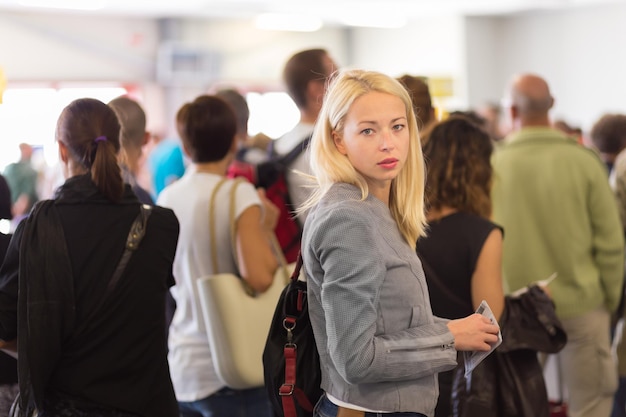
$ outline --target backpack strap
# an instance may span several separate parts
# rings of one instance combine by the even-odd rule
[[[267,188],[273,184],[277,179],[282,171],[283,173],[302,153],[309,145],[311,138],[311,134],[305,138],[288,153],[282,156],[275,156],[266,161],[255,166],[254,181],[257,187]],[[291,204],[290,198],[288,203]]]
[[[280,159],[283,165],[287,166],[291,164],[309,145],[312,136],[311,134],[306,137],[296,146],[288,153],[281,158]]]

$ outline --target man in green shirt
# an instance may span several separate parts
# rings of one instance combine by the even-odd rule
[[[32,147],[24,142],[19,145],[21,157],[19,161],[8,165],[3,173],[11,191],[11,197],[13,214],[14,218],[19,218],[24,215],[28,214],[33,205],[38,201],[37,186],[38,172],[31,166],[31,159],[33,151]]]
[[[513,125],[513,131],[494,155],[494,221],[504,226],[503,271],[508,288],[512,291],[556,273],[558,277],[549,285],[556,307],[556,311],[568,334],[568,344],[559,354],[564,386],[568,389],[569,417],[608,417],[611,412],[613,395],[617,386],[616,366],[610,354],[610,316],[617,308],[622,291],[624,260],[624,240],[616,203],[608,183],[606,168],[596,154],[551,127],[548,114],[554,102],[546,81],[536,75],[524,74],[514,78],[510,87],[508,109]]]

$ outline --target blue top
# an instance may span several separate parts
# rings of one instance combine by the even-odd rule
[[[170,139],[165,139],[156,146],[148,156],[148,162],[152,177],[155,195],[153,197],[154,201],[165,187],[184,175],[185,169],[182,148],[176,140]]]

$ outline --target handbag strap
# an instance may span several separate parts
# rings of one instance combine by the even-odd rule
[[[302,389],[296,386],[297,374],[297,352],[298,346],[293,341],[293,331],[296,326],[296,317],[285,314],[283,321],[283,326],[287,334],[287,340],[283,348],[283,352],[285,363],[285,371],[284,382],[279,388],[278,392],[281,399],[284,417],[298,417],[296,403],[304,410],[310,413],[313,411],[313,405],[308,398]],[[302,255],[299,251],[295,268],[291,276],[291,283],[298,280],[303,263]]]
[[[215,225],[216,221],[215,210],[215,199],[217,194],[219,190],[224,184],[227,180],[227,178],[223,176],[213,189],[210,199],[209,204],[209,229],[211,249],[211,257],[213,272],[213,274],[217,274],[219,270],[218,266],[217,243],[215,232]],[[235,185],[233,183],[233,188]]]
[[[147,223],[149,217],[152,211],[152,207],[146,204],[140,204],[140,212],[132,224],[128,235],[124,252],[110,280],[106,290],[105,297],[112,292],[122,275],[132,255],[137,249],[141,241],[145,235]]]
[[[228,180],[225,176],[216,184],[211,195],[209,205],[209,227],[211,250],[211,257],[213,268],[213,274],[217,274],[219,270],[218,265],[217,244],[217,240],[215,232],[216,221],[215,208],[215,204],[216,196],[219,190]],[[235,262],[235,266],[238,267],[238,255],[236,241],[236,221],[235,217],[236,201],[236,192],[237,188],[241,183],[247,180],[239,177],[232,180],[233,183],[229,195],[229,228],[231,240],[231,251]],[[287,264],[286,259],[281,249],[275,233],[270,233],[270,242],[284,274],[285,283],[290,279],[286,268]]]
[[[145,234],[147,226],[148,219],[152,211],[152,207],[145,204],[140,204],[140,212],[132,223],[127,237],[124,251],[108,283],[104,294],[99,301],[97,306],[91,312],[81,327],[73,333],[78,336],[91,322],[97,315],[116,286],[123,274],[133,254],[138,248]]]

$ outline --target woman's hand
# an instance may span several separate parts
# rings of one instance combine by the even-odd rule
[[[459,351],[489,351],[493,345],[498,341],[498,336],[499,326],[492,324],[488,318],[476,313],[464,318],[449,321],[447,325],[454,338],[455,349]]]

